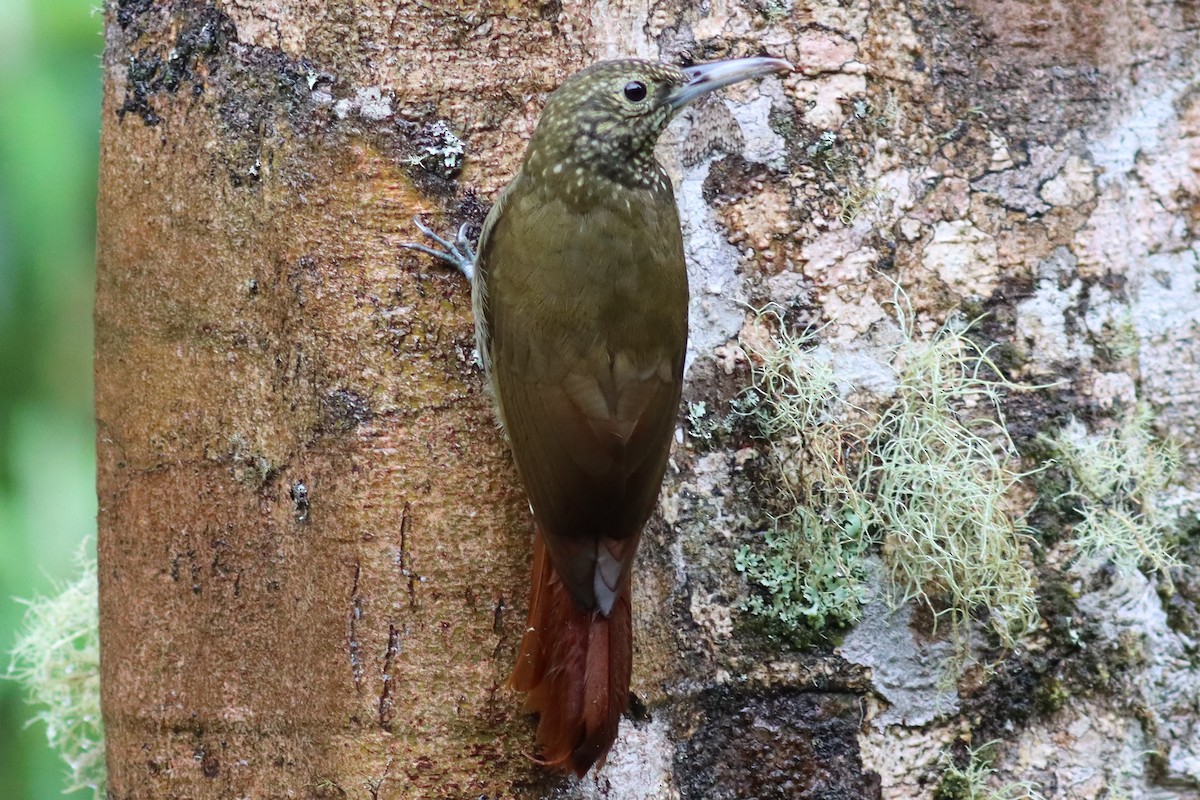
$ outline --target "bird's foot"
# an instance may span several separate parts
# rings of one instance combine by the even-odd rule
[[[419,218],[414,216],[413,220],[418,229],[429,239],[445,249],[440,249],[413,242],[401,243],[401,247],[425,253],[452,266],[464,275],[469,281],[473,280],[475,255],[466,234],[468,224],[461,225],[453,242],[439,236],[421,222]]]

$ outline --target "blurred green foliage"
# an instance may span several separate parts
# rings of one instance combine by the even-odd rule
[[[0,654],[10,651],[26,608],[14,599],[49,594],[75,576],[77,543],[95,531],[94,453],[91,367],[94,211],[100,118],[102,21],[94,0],[0,0]],[[19,800],[61,797],[67,768],[47,747],[44,727],[26,722],[33,716],[17,683],[0,680],[0,771],[5,799]]]

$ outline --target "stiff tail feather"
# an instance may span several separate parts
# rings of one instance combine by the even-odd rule
[[[598,610],[582,610],[564,586],[549,558],[539,530],[535,538],[532,597],[527,627],[509,686],[527,693],[525,709],[540,714],[537,735],[543,764],[584,775],[596,762],[603,762],[617,734],[621,714],[625,711],[628,700],[632,658],[631,608],[627,588],[623,586],[608,617]]]

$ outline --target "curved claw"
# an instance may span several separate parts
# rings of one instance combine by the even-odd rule
[[[456,240],[457,245],[462,249],[462,253],[468,258],[473,266],[476,256],[467,237],[468,223],[463,223],[459,228]]]
[[[442,238],[421,222],[418,217],[414,216],[413,222],[421,233],[445,249],[441,250],[413,242],[406,242],[399,244],[403,248],[425,253],[450,265],[459,271],[469,280],[473,280],[475,256],[466,237],[467,224],[465,223],[459,228],[455,244]]]

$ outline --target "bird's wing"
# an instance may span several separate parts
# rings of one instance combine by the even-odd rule
[[[586,605],[607,606],[629,571],[640,531],[656,500],[669,450],[679,396],[679,385],[672,375],[677,369],[663,354],[660,369],[616,383],[610,399],[594,378],[575,368],[559,381],[543,376],[530,380],[498,381],[497,389],[508,424],[513,451],[554,564],[574,596]],[[497,375],[506,373],[503,356],[498,356]]]

